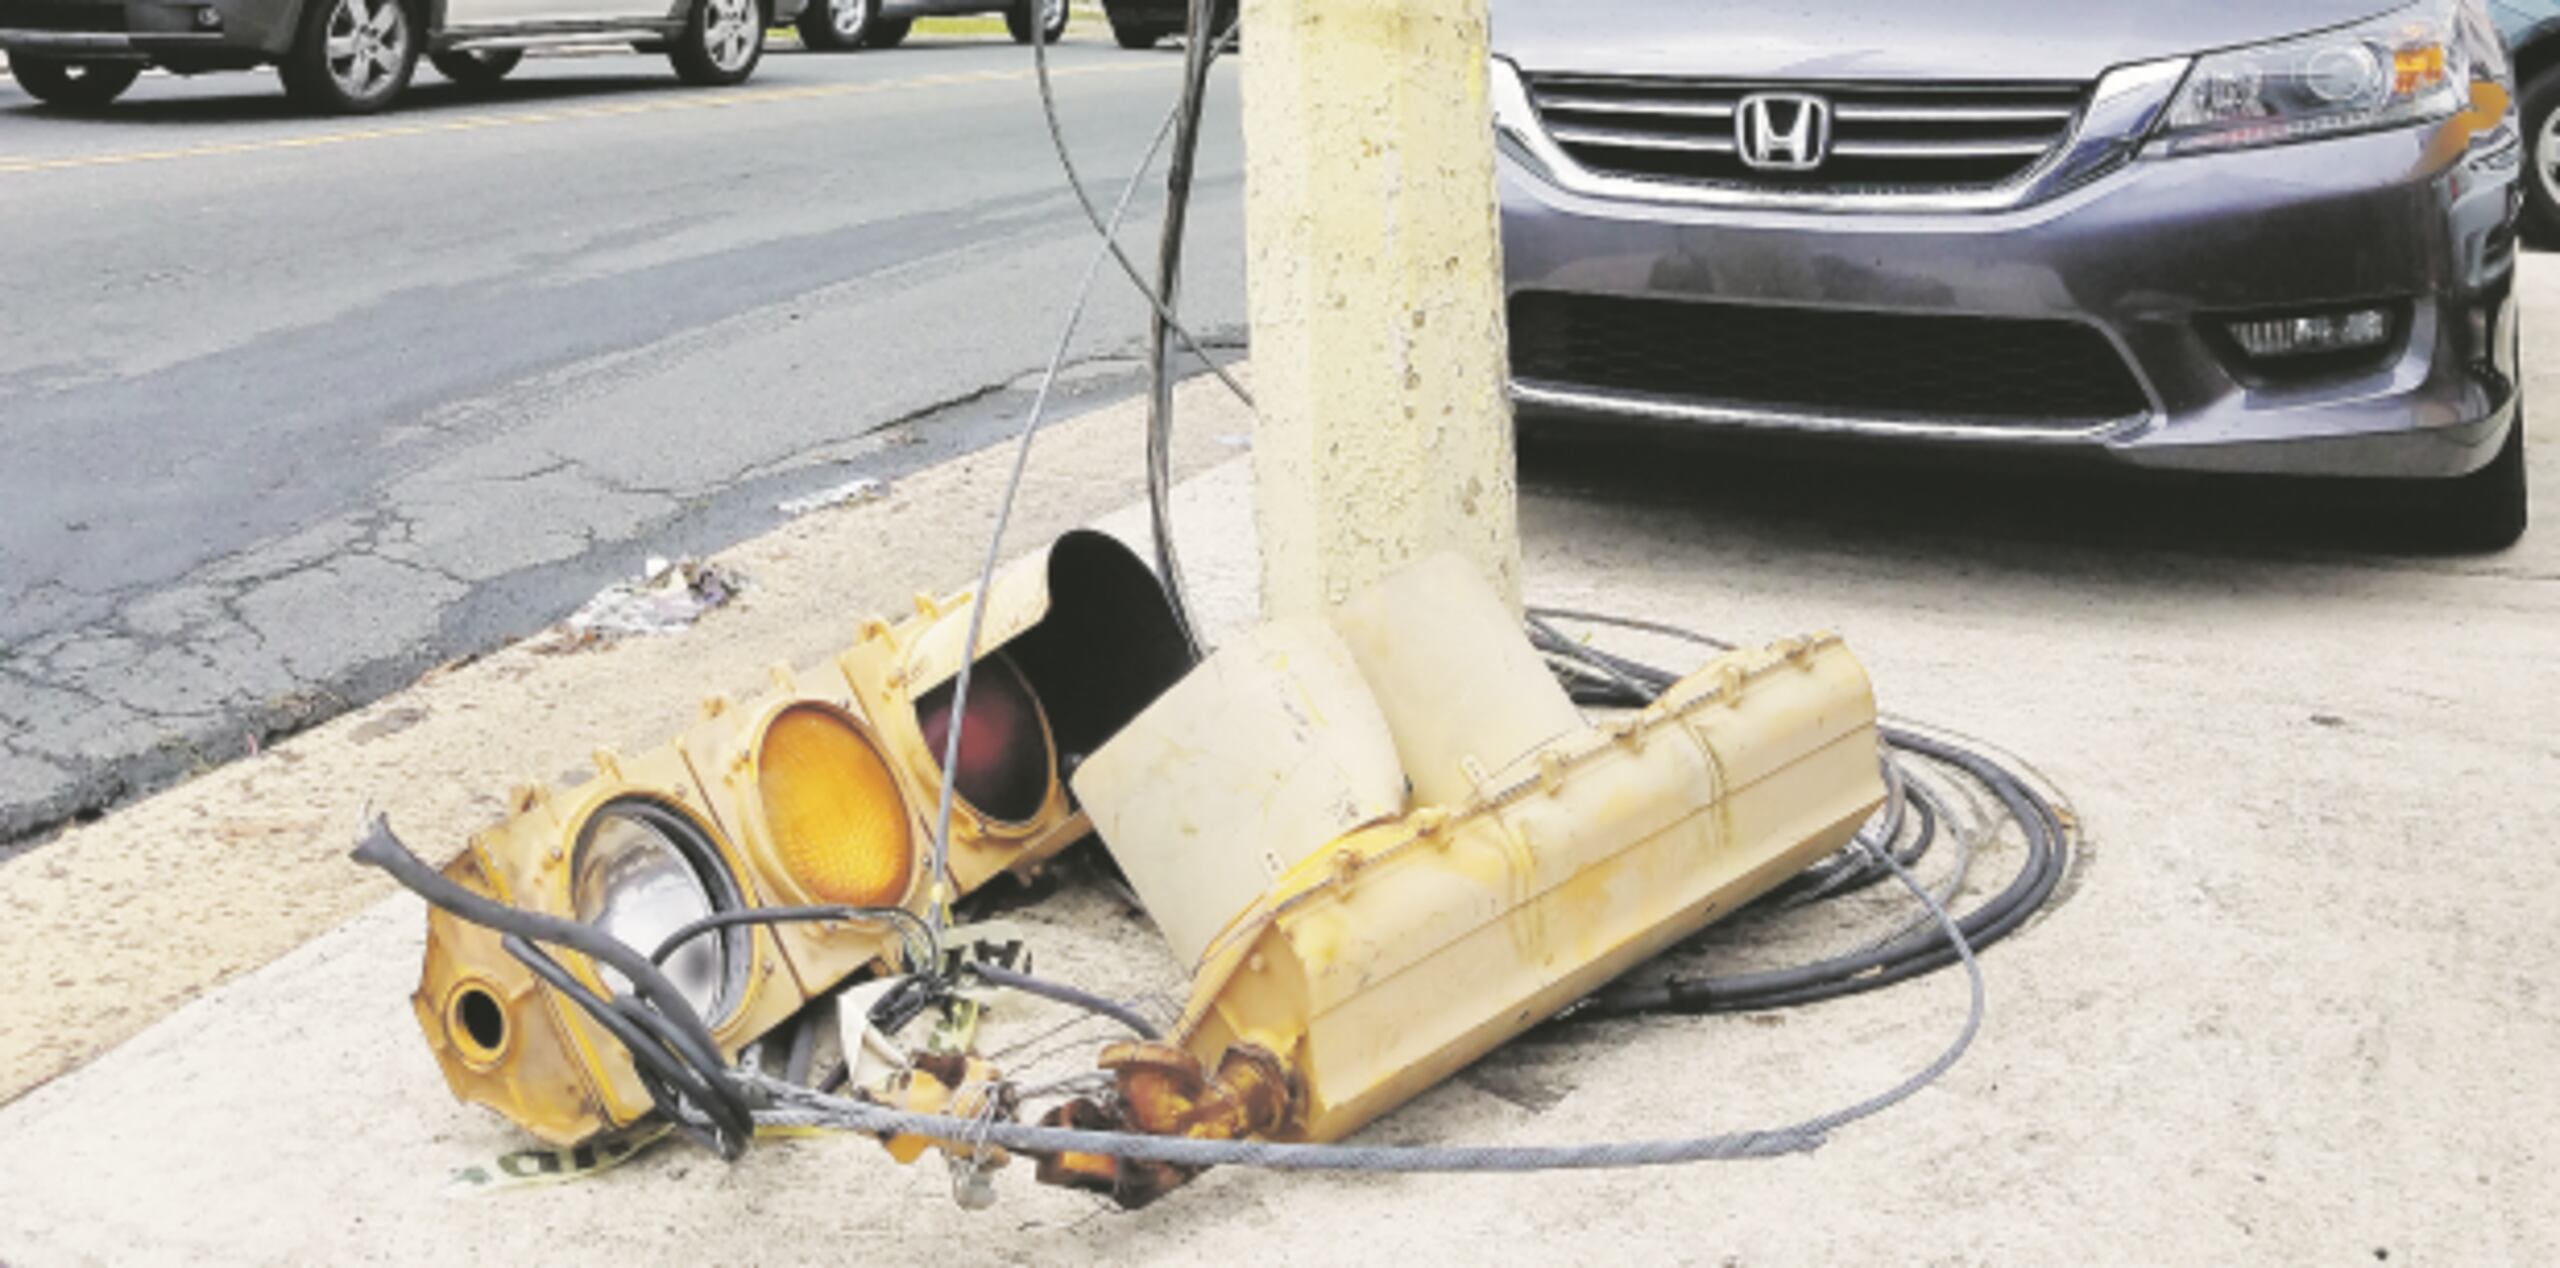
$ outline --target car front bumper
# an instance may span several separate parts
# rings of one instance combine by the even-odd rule
[[[1189,11],[1188,0],[1104,0],[1103,8],[1113,22],[1128,26],[1143,26],[1178,32],[1187,28]],[[1238,0],[1218,0],[1210,18],[1214,25],[1222,27],[1234,23]]]
[[[299,6],[292,0],[0,0],[0,51],[86,60],[148,60],[186,70],[250,66],[280,55],[290,43]]]
[[[1630,391],[1560,375],[1514,376],[1514,396],[1524,412],[1768,430],[1845,432],[1886,438],[2068,452],[2147,467],[2320,476],[2457,476],[2492,459],[2518,409],[2513,271],[2518,200],[2513,150],[2472,142],[2470,128],[2450,124],[2203,157],[2133,158],[2086,185],[2034,205],[1989,212],[1863,212],[1703,206],[1588,196],[1565,187],[1536,155],[1505,136],[1499,179],[1509,292],[1700,301],[1788,310],[2068,322],[2095,328],[2124,360],[2148,406],[2111,419],[2038,425],[1950,416],[1862,416],[1768,400],[1720,400]],[[2278,379],[2252,372],[2220,336],[2227,317],[2375,302],[2399,307],[2399,350],[2341,372]]]

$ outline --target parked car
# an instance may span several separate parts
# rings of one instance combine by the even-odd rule
[[[2063,453],[2140,467],[2387,480],[2416,499],[2433,536],[2480,549],[2512,543],[2527,519],[2514,274],[2526,152],[2508,55],[2483,0],[2158,0],[2138,7],[2091,0],[1808,0],[1790,5],[1494,0],[1494,80],[1515,400],[1525,414]],[[2545,108],[2532,165],[2549,180],[2552,0],[2499,0]]]
[[[715,87],[747,80],[762,57],[767,24],[797,19],[802,0],[309,0],[0,0],[0,46],[20,87],[40,100],[61,106],[95,108],[112,102],[152,65],[185,75],[274,64],[289,95],[318,110],[363,114],[388,107],[404,92],[422,55],[447,77],[464,83],[492,83],[516,68],[526,50],[551,45],[628,41],[643,51],[664,51],[684,82]]]
[[[1121,47],[1134,50],[1151,48],[1167,37],[1184,32],[1188,24],[1188,0],[1103,0],[1103,7],[1116,41]],[[1223,31],[1234,24],[1238,8],[1238,0],[1214,0],[1211,27]]]
[[[2560,0],[2491,0],[2491,7],[2512,52],[2524,131],[2531,147],[2527,199],[2529,224],[2545,242],[2560,247]]]
[[[821,51],[848,51],[865,48],[891,48],[905,41],[916,18],[1001,13],[1014,42],[1029,44],[1034,32],[1034,6],[1038,9],[1041,40],[1053,44],[1065,33],[1070,20],[1069,0],[814,0],[797,21],[804,46]]]

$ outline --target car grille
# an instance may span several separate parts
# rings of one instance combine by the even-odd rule
[[[2112,344],[2095,329],[2069,321],[1909,315],[1526,292],[1509,303],[1513,377],[1545,386],[1642,394],[1676,401],[1821,416],[1900,419],[1992,427],[2096,425],[2146,413],[2149,402]]]
[[[93,33],[118,33],[128,30],[126,11],[121,3],[99,3],[94,0],[0,0],[0,29],[9,29]]]
[[[1664,78],[1535,75],[1528,80],[1532,99],[1551,138],[1581,165],[1602,175],[1698,186],[1840,194],[1968,191],[1996,187],[2030,170],[2067,138],[2087,93],[2080,84],[1890,85],[1757,84]],[[1815,169],[1799,172],[1769,172],[1745,164],[1737,143],[1736,115],[1744,98],[1761,91],[1810,94],[1828,102],[1833,118],[1830,149]]]

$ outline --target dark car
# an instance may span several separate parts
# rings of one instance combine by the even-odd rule
[[[825,51],[893,48],[905,40],[917,18],[999,13],[1004,17],[1009,34],[1018,43],[1029,43],[1036,33],[1044,43],[1054,43],[1064,34],[1070,19],[1069,0],[810,0],[797,25],[805,47]]]
[[[405,91],[422,55],[447,77],[466,83],[494,82],[515,68],[527,50],[553,45],[628,42],[646,51],[664,51],[684,81],[713,87],[743,82],[762,56],[767,25],[796,18],[804,0],[285,0],[0,0],[0,46],[20,87],[40,100],[60,106],[94,108],[108,105],[152,65],[184,75],[273,64],[293,98],[324,112],[362,113],[386,109]]]
[[[2531,178],[2527,188],[2529,222],[2546,243],[2560,244],[2560,0],[2491,0],[2491,9],[2512,52],[2524,130],[2530,145]]]
[[[1127,49],[1148,49],[1169,36],[1184,33],[1188,24],[1188,0],[1103,0],[1103,8],[1118,44]],[[1237,0],[1213,0],[1211,27],[1223,31],[1234,25],[1238,10]]]
[[[2132,6],[2089,0],[1803,0],[1787,5],[1495,1],[1494,73],[1515,398],[1524,413],[2045,452],[2142,467],[2390,481],[2429,539],[2493,549],[2521,535],[2527,505],[2514,275],[2526,153],[2507,52],[2482,0],[2160,0]]]

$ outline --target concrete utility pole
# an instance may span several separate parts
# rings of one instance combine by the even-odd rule
[[[1519,596],[1516,487],[1487,70],[1486,0],[1246,0],[1243,90],[1251,339],[1259,420],[1255,448],[1265,618],[1320,613],[1411,558],[1451,548],[1476,561],[1515,607]]]

